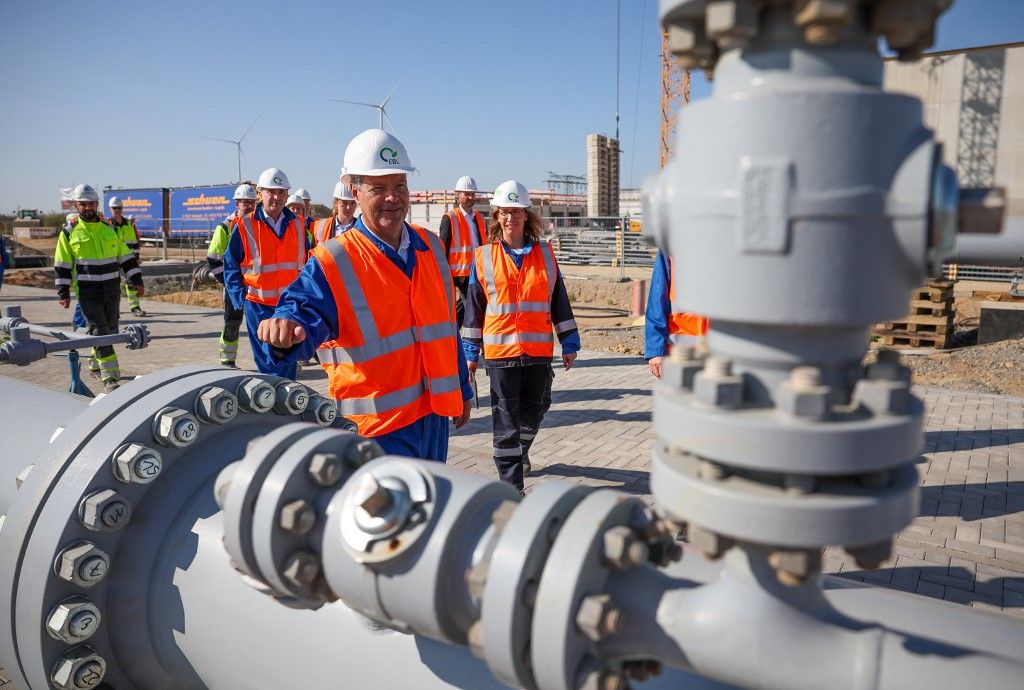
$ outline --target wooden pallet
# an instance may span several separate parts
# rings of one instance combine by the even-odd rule
[[[892,331],[902,331],[914,333],[951,333],[953,329],[952,313],[935,315],[928,314],[922,315],[910,315],[896,321],[885,322],[876,326],[873,331],[877,334],[882,334]]]
[[[953,301],[953,281],[945,281],[929,280],[928,284],[917,289],[912,293],[912,301],[939,302]]]
[[[951,333],[929,333],[892,331],[890,332],[877,334],[880,344],[889,347],[932,347],[936,349],[945,349],[949,348]]]

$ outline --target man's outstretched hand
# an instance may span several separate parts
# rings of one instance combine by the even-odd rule
[[[296,322],[287,319],[277,318],[270,318],[260,322],[257,332],[258,339],[278,349],[286,349],[304,340],[306,336],[304,328]]]

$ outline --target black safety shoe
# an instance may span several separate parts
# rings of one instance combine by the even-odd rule
[[[132,314],[137,317],[144,317],[148,314],[140,307],[134,307],[130,310]]]

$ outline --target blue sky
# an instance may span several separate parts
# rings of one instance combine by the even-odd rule
[[[591,132],[615,134],[615,0],[522,0],[517,3],[453,1],[326,2],[210,1],[138,2],[47,0],[11,0],[0,4],[0,25],[7,27],[0,45],[0,212],[22,207],[57,208],[57,187],[85,181],[99,187],[181,186],[233,181],[236,176],[235,147],[199,137],[237,138],[257,115],[261,117],[244,142],[243,176],[254,178],[265,167],[278,166],[322,203],[329,199],[347,140],[378,121],[374,110],[329,102],[330,97],[377,102],[405,75],[387,110],[420,173],[411,178],[412,189],[449,188],[460,175],[471,174],[487,189],[512,176],[532,187],[543,187],[548,172],[585,175],[585,136]],[[620,118],[622,186],[638,186],[658,168],[659,46],[656,0],[622,0]],[[959,0],[940,22],[936,50],[1024,40],[1024,3],[1019,0]],[[710,89],[702,76],[694,75],[694,97],[705,96]]]

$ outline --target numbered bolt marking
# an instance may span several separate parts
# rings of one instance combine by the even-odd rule
[[[75,615],[71,620],[68,629],[71,635],[79,639],[85,639],[92,635],[93,630],[98,621],[97,616],[88,610]]]
[[[102,513],[101,518],[104,524],[109,527],[115,527],[119,525],[123,518],[125,518],[128,511],[127,505],[121,502],[115,502],[105,508]]]
[[[180,422],[176,425],[175,433],[179,441],[188,443],[194,440],[198,433],[198,427],[196,423],[190,419],[187,419]]]
[[[75,675],[74,681],[76,686],[80,688],[91,688],[95,686],[102,680],[104,673],[104,669],[100,663],[93,661],[85,664],[79,668]]]
[[[135,468],[135,474],[140,480],[149,481],[155,479],[162,469],[162,460],[158,457],[147,455],[139,460]]]
[[[108,567],[107,561],[103,558],[98,556],[94,556],[85,560],[79,568],[79,575],[82,579],[91,584],[98,582],[104,577],[107,571]]]

